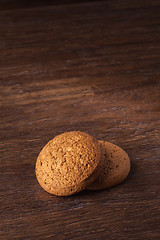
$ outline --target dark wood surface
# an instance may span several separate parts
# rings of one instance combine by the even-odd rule
[[[74,4],[88,2],[95,2],[98,0],[0,0],[0,11],[2,10],[6,10],[28,8],[35,8],[45,6],[63,5],[66,4]],[[106,0],[102,0],[104,1]]]
[[[26,240],[65,239],[101,239],[160,240],[160,141],[159,137],[160,123],[160,1],[122,1],[101,1],[24,9],[0,11],[0,43],[1,119],[0,126],[1,130],[0,187],[0,239]],[[123,184],[107,190],[95,192],[88,191],[69,197],[56,197],[45,192],[39,185],[35,177],[34,168],[37,156],[43,146],[56,135],[69,130],[80,130],[91,134],[99,139],[111,141],[126,150],[130,157],[132,167],[129,176]]]

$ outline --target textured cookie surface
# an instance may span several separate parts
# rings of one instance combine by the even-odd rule
[[[99,175],[95,181],[88,186],[87,187],[88,190],[99,190],[115,186],[123,182],[128,175],[130,170],[130,160],[127,154],[124,150],[117,146],[113,144],[106,141],[99,141],[99,142],[101,146],[101,153],[103,160],[101,171]]]
[[[43,189],[52,194],[63,196],[71,195],[82,190],[97,177],[98,171],[97,171],[100,158],[101,154],[100,150],[100,146],[97,140],[88,134],[83,132],[75,131],[70,132],[66,132],[57,136],[53,139],[47,143],[41,151],[37,159],[36,164],[36,176],[39,183]]]

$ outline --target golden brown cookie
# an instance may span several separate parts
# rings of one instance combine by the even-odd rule
[[[71,132],[66,132],[57,136],[53,139],[47,143],[41,151],[37,159],[36,164],[36,176],[39,183],[43,189],[52,194],[60,196],[64,196],[71,195],[78,192],[82,190],[98,176],[98,165],[100,161],[101,152],[100,151],[100,146],[97,140],[93,137],[86,133],[78,131],[73,131]]]
[[[115,186],[123,182],[128,175],[130,170],[130,160],[127,154],[124,150],[117,146],[109,142],[105,141],[98,141],[101,145],[101,152],[103,161],[102,166],[101,172],[98,176],[96,180],[88,186],[87,187],[86,189],[91,190],[100,190],[111,187]]]

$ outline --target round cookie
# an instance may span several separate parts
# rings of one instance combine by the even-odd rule
[[[70,132],[66,132],[57,136],[47,143],[41,151],[37,159],[36,164],[36,176],[39,183],[43,189],[52,194],[60,196],[64,196],[71,195],[85,189],[87,185],[97,178],[98,174],[98,165],[100,161],[101,155],[100,146],[97,140],[93,137],[86,133],[78,131],[74,131]]]
[[[127,154],[124,150],[117,146],[109,142],[105,141],[99,141],[99,142],[101,146],[101,153],[103,161],[102,164],[101,172],[95,181],[89,185],[88,185],[86,189],[91,190],[100,190],[111,187],[115,186],[123,182],[128,175],[130,170],[130,160]]]

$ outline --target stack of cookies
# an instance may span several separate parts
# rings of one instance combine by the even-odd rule
[[[41,151],[37,159],[36,164],[36,176],[39,183],[43,189],[52,194],[60,196],[68,196],[79,192],[85,189],[90,190],[100,190],[118,185],[127,177],[130,170],[130,160],[126,152],[119,147],[113,144],[106,141],[99,141],[90,135],[86,133],[78,131],[73,131],[71,132],[66,132],[57,136],[47,143]]]

